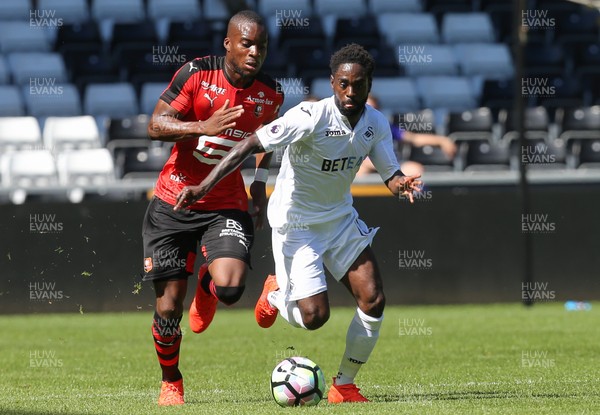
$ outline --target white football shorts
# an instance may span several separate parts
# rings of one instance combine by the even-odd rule
[[[344,277],[351,266],[365,248],[371,244],[376,233],[379,228],[369,228],[358,216],[357,212],[353,209],[352,213],[329,222],[311,225],[295,223],[285,227],[272,229],[272,242],[277,282],[281,290],[287,293],[288,302],[312,296],[327,290],[326,278],[324,269],[324,265],[337,281]]]

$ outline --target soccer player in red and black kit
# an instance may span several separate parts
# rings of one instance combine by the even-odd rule
[[[246,138],[260,126],[276,119],[283,97],[274,80],[260,71],[267,51],[267,33],[263,18],[251,11],[241,11],[230,19],[224,44],[226,51],[225,57],[210,56],[194,59],[181,67],[159,99],[148,127],[149,136],[153,139],[175,143],[170,157],[159,176],[153,200],[149,204],[143,224],[144,258],[144,279],[153,281],[156,294],[156,308],[152,329],[155,346],[162,372],[162,385],[158,405],[176,405],[184,403],[183,378],[178,366],[181,337],[180,325],[187,288],[187,279],[193,272],[198,241],[206,262],[201,266],[195,295],[190,310],[190,328],[197,333],[204,331],[212,321],[218,301],[230,305],[238,301],[244,290],[246,274],[250,263],[249,250],[253,241],[253,222],[248,210],[248,199],[239,169],[228,176],[205,197],[188,210],[173,211],[177,195],[187,185],[199,184],[236,143]],[[262,226],[266,203],[265,174],[271,158],[267,156],[257,159],[257,175],[250,189],[257,228]]]

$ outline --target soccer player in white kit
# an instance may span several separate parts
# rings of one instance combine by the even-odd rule
[[[345,352],[337,375],[328,393],[329,403],[354,402],[368,402],[353,382],[357,372],[368,359],[377,341],[382,322],[385,301],[380,274],[370,245],[377,230],[366,226],[353,207],[350,186],[364,158],[369,157],[389,189],[396,196],[407,195],[412,203],[413,193],[421,190],[419,176],[403,176],[394,152],[389,124],[383,114],[366,104],[371,85],[374,62],[369,53],[358,44],[349,44],[335,53],[330,62],[333,96],[317,102],[302,102],[234,147],[199,185],[185,187],[179,195],[175,209],[181,209],[201,198],[222,178],[232,171],[252,153],[267,152],[287,145],[267,212],[272,231],[272,242],[276,273],[267,277],[262,294],[256,306],[255,315],[260,327],[271,327],[279,314],[293,326],[314,330],[324,325],[330,315],[325,272],[325,267],[336,280],[342,282],[355,298],[358,306],[347,332]],[[257,170],[257,177],[265,174]]]

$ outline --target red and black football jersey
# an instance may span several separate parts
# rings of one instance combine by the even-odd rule
[[[279,92],[276,81],[260,71],[250,86],[243,89],[233,87],[224,75],[224,57],[208,56],[192,60],[178,70],[171,82],[160,98],[183,115],[183,121],[205,121],[229,99],[229,106],[243,105],[244,111],[241,117],[236,120],[236,126],[227,130],[218,136],[200,136],[196,139],[177,142],[157,181],[155,195],[170,204],[175,205],[177,194],[187,185],[199,184],[232,147],[255,131],[258,127],[277,118],[278,111],[283,101],[283,94]],[[239,168],[222,180],[201,200],[189,207],[192,209],[201,210],[239,209],[248,210],[247,195]]]

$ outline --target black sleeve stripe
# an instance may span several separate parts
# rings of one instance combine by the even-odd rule
[[[193,76],[203,71],[218,70],[222,69],[224,57],[210,56],[201,58],[197,58],[185,64],[177,71],[169,85],[160,98],[168,104],[169,104],[178,97],[186,82]]]

